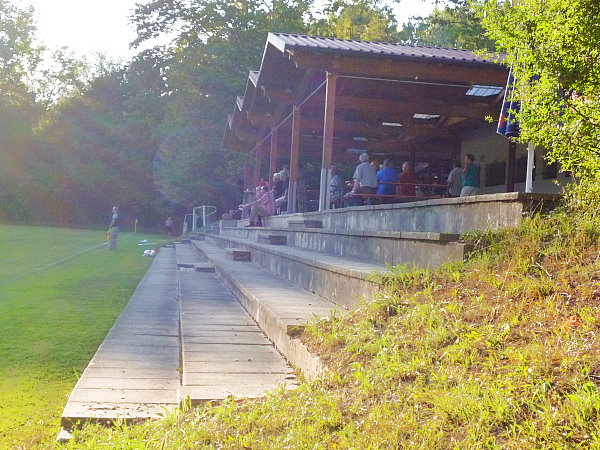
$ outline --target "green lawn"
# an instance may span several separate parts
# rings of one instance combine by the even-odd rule
[[[106,333],[129,299],[152,260],[141,255],[147,247],[138,245],[139,240],[154,238],[143,234],[122,233],[119,239],[119,249],[114,252],[107,251],[104,231],[64,229],[0,225],[0,448],[47,448],[51,446],[60,428],[60,415],[72,388]]]

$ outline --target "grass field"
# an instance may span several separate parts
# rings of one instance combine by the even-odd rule
[[[146,247],[137,245],[140,240],[153,238],[142,234],[122,233],[119,238],[119,249],[114,252],[107,251],[104,231],[63,229],[0,225],[0,448],[48,448],[54,446],[53,442],[59,430],[60,415],[73,386],[116,318],[127,302],[152,260],[141,255]]]

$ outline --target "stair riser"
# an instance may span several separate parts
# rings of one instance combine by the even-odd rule
[[[290,281],[300,287],[347,308],[355,307],[360,298],[372,298],[377,289],[377,285],[364,279],[336,272],[320,267],[308,264],[297,259],[289,258],[273,252],[265,251],[258,248],[246,247],[252,254],[252,262],[281,277]],[[207,236],[208,241],[222,248],[233,245],[226,237]],[[236,243],[237,247],[244,247],[243,245]]]
[[[366,260],[376,263],[396,265],[400,264],[413,265],[425,268],[436,268],[447,262],[463,261],[471,250],[472,245],[458,242],[449,242],[439,239],[386,238],[374,236],[363,236],[316,232],[294,231],[283,231],[278,229],[277,234],[287,235],[287,245],[290,246],[346,258]],[[247,239],[256,240],[259,230],[244,230],[232,228],[223,228],[221,235]]]

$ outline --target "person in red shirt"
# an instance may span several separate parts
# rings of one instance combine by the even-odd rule
[[[418,180],[412,171],[412,166],[409,162],[405,162],[402,166],[402,171],[398,178],[398,183],[400,183],[398,190],[398,194],[405,197],[416,197],[416,185],[418,184]]]

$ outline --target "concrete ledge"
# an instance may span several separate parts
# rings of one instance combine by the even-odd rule
[[[359,231],[320,229],[302,229],[270,228],[269,231],[286,236],[288,246],[322,253],[339,257],[370,261],[377,264],[389,264],[393,265],[404,264],[408,266],[429,267],[438,267],[445,263],[464,260],[468,254],[472,250],[472,246],[459,241],[460,235],[451,233],[374,231]],[[234,228],[222,229],[222,236],[252,240],[257,239],[258,233],[264,234],[264,229]]]
[[[259,243],[274,245],[286,245],[287,243],[287,236],[283,235],[265,234],[258,234],[257,239]]]
[[[340,307],[312,293],[306,291],[252,264],[237,264],[229,262],[223,250],[207,242],[196,242],[192,244],[201,251],[215,266],[217,275],[238,299],[281,353],[294,365],[298,367],[307,378],[313,378],[324,373],[324,367],[319,358],[311,353],[297,336],[305,323],[315,316],[329,316],[333,310],[343,311]]]
[[[237,227],[237,220],[233,219],[222,219],[220,222],[220,227]]]
[[[288,223],[288,227],[291,228],[322,228],[323,224],[324,223],[320,220],[289,220]]]
[[[461,233],[476,230],[498,229],[504,227],[516,226],[525,215],[546,211],[556,206],[561,199],[561,195],[512,192],[507,193],[479,195],[468,197],[435,199],[398,204],[352,207],[316,212],[292,214],[268,217],[265,225],[271,228],[286,228],[289,221],[307,221],[311,220],[322,221],[323,228],[340,230],[385,231],[423,231],[443,233]]]

